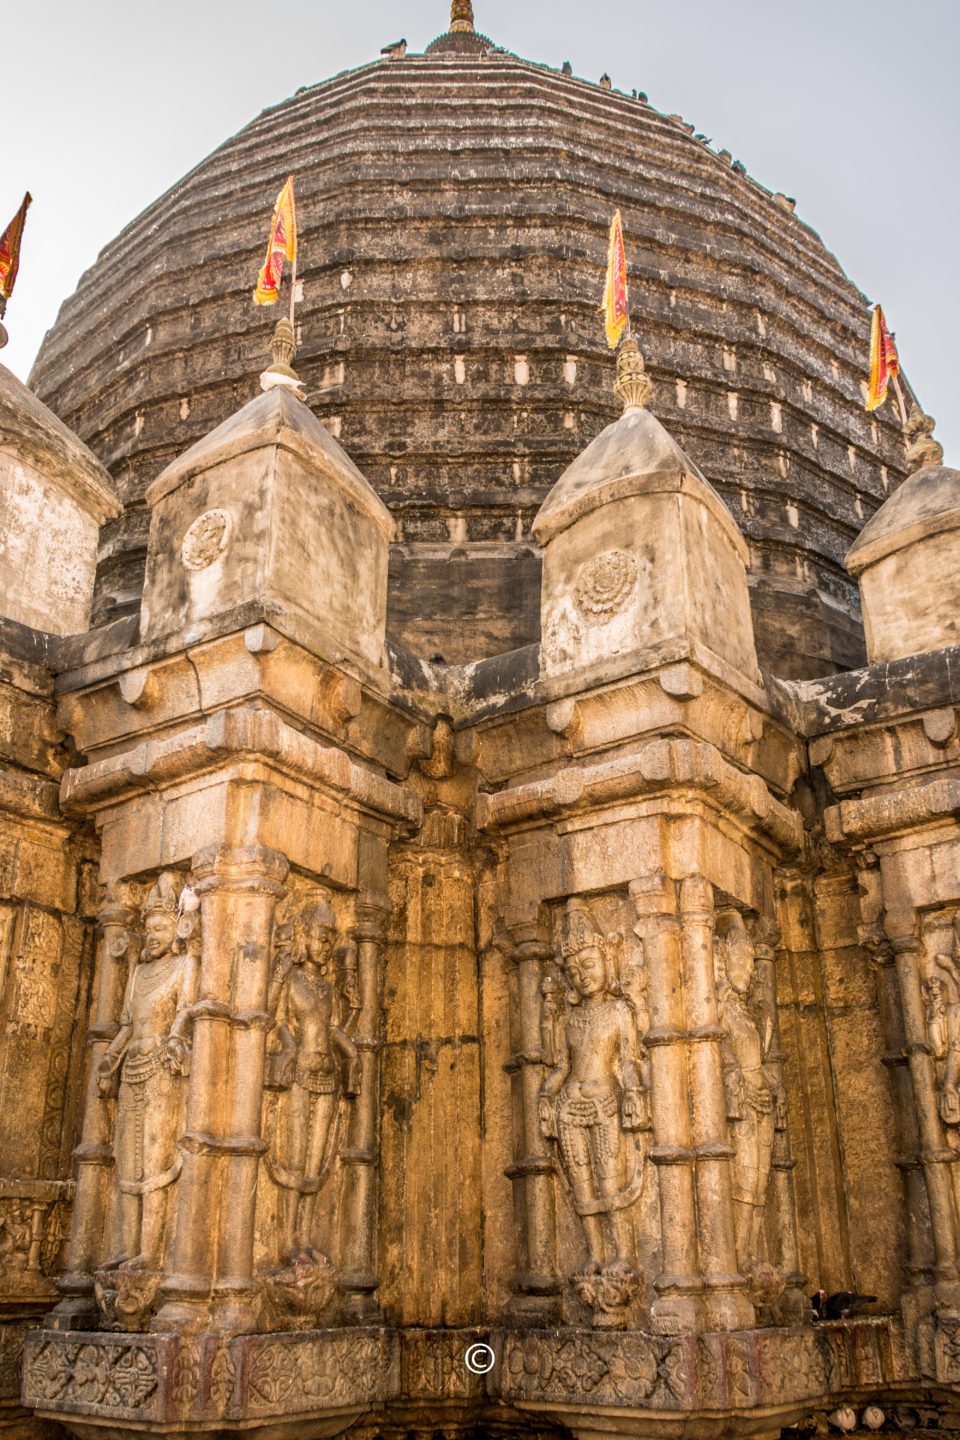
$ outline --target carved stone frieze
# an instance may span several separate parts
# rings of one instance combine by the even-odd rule
[[[60,1272],[64,1242],[68,1233],[74,1185],[67,1181],[0,1180],[0,1285],[5,1295],[52,1294],[52,1281]]]
[[[280,1418],[354,1407],[359,1410],[398,1393],[400,1372],[398,1344],[383,1331],[358,1328],[295,1335],[182,1338],[162,1335],[120,1336],[97,1334],[80,1336],[36,1330],[26,1339],[23,1390],[24,1402],[39,1409],[74,1416],[90,1415],[135,1424],[228,1420],[238,1424],[269,1416]]]

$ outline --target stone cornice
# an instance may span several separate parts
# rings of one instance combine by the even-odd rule
[[[650,741],[634,753],[611,761],[572,767],[546,779],[478,797],[478,829],[485,830],[505,829],[571,812],[580,812],[627,800],[677,790],[698,792],[708,801],[740,820],[745,826],[784,851],[793,852],[801,848],[803,831],[801,816],[774,799],[759,776],[745,774],[726,762],[713,745],[688,739],[669,738]]]
[[[61,786],[61,805],[66,812],[87,813],[140,791],[152,791],[209,769],[245,759],[257,760],[336,794],[343,802],[403,824],[416,825],[420,822],[422,803],[410,791],[353,762],[343,750],[321,744],[293,729],[272,712],[251,708],[223,711],[174,735],[145,742],[113,756],[65,773]]]
[[[826,838],[832,843],[855,842],[866,843],[883,836],[942,823],[960,814],[960,771],[954,770],[909,785],[899,786],[864,798],[844,800],[825,811]]]

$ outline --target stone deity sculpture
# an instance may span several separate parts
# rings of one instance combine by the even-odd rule
[[[283,936],[269,1000],[275,1023],[269,1044],[267,1085],[283,1092],[269,1164],[270,1173],[282,1192],[281,1229],[285,1251],[313,1248],[315,1199],[334,1159],[340,1098],[359,1093],[359,1055],[346,1027],[346,1013],[353,1019],[359,1006],[349,972],[341,991],[338,981],[334,951],[337,936],[336,921],[328,901],[320,895],[307,899],[290,934]]]
[[[775,1075],[765,1062],[771,1034],[763,1034],[751,1009],[750,998],[755,976],[755,952],[742,915],[732,910],[718,915],[715,954],[719,1019],[723,1031],[722,1052],[724,1087],[732,1140],[736,1153],[732,1168],[737,1258],[741,1273],[750,1274],[759,1260],[760,1235],[771,1165],[779,1086]]]
[[[114,1141],[115,1177],[113,1259],[102,1268],[101,1290],[132,1289],[132,1275],[141,1272],[159,1280],[169,1216],[171,1188],[179,1175],[181,1162],[177,1144],[182,1126],[184,1077],[189,1069],[191,1009],[197,996],[199,961],[191,942],[198,926],[199,899],[188,886],[179,895],[174,875],[164,873],[150,891],[143,908],[143,939],[138,962],[130,972],[118,1031],[99,1065],[100,1094],[118,1098]],[[123,1328],[133,1328],[136,1316],[132,1312]],[[106,1305],[111,1312],[117,1304],[115,1294]],[[137,1312],[143,1306],[127,1297]]]
[[[922,986],[925,1003],[927,1029],[932,1050],[937,1063],[938,1105],[943,1123],[951,1127],[960,1126],[960,910],[953,919],[953,938],[949,951],[937,953],[934,958],[936,968],[929,973]]]
[[[567,1014],[554,1028],[550,1069],[540,1091],[539,1112],[543,1134],[558,1141],[561,1166],[571,1189],[575,1210],[580,1218],[589,1253],[585,1267],[572,1281],[579,1296],[594,1308],[596,1324],[612,1326],[626,1323],[625,1309],[638,1288],[633,1249],[633,1233],[627,1211],[641,1196],[644,1178],[644,1155],[634,1133],[649,1126],[646,1082],[634,1008],[621,992],[612,940],[603,933],[588,905],[575,898],[567,903],[559,961],[569,986]]]

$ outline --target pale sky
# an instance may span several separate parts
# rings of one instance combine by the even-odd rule
[[[738,158],[763,185],[796,197],[798,215],[815,228],[857,285],[883,306],[905,366],[953,464],[960,467],[960,271],[960,172],[956,152],[960,115],[960,4],[955,0],[803,0],[658,0],[474,0],[477,29],[521,56],[559,67],[566,58],[586,80],[608,71],[616,88],[645,90],[656,109],[681,115]],[[448,0],[171,0],[32,0],[9,15],[4,54],[4,140],[0,192],[1,229],[28,188],[33,194],[18,284],[5,321],[12,339],[0,359],[25,380],[43,334],[98,252],[130,219],[263,108],[343,69],[377,58],[382,45],[403,37],[418,51],[448,26]]]

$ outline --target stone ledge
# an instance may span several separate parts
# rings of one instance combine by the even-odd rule
[[[493,1338],[498,1352],[498,1395],[512,1405],[560,1412],[645,1411],[648,1434],[654,1415],[660,1415],[668,1432],[678,1420],[685,1426],[693,1413],[731,1414],[758,1409],[784,1417],[850,1391],[874,1389],[903,1381],[908,1370],[902,1333],[896,1320],[885,1318],[798,1327],[664,1337],[637,1332],[606,1332],[574,1330],[533,1331]]]
[[[573,1329],[515,1331],[484,1327],[450,1330],[359,1328],[232,1337],[33,1331],[26,1338],[22,1403],[83,1432],[124,1422],[144,1431],[199,1432],[227,1424],[245,1429],[295,1427],[341,1418],[341,1428],[362,1411],[402,1402],[494,1404],[547,1414],[613,1417],[627,1425],[631,1413],[667,1436],[688,1424],[691,1415],[741,1417],[748,1426],[759,1411],[781,1425],[808,1408],[857,1392],[876,1392],[914,1378],[899,1322],[889,1317],[827,1324],[679,1336]],[[498,1359],[486,1378],[470,1372],[463,1361],[469,1345],[488,1341]]]
[[[52,1418],[128,1423],[147,1429],[205,1430],[226,1423],[245,1426],[295,1421],[308,1415],[359,1412],[399,1394],[399,1336],[384,1329],[357,1329],[241,1336],[228,1340],[215,1335],[187,1339],[172,1335],[33,1331],[25,1342],[22,1403]]]

